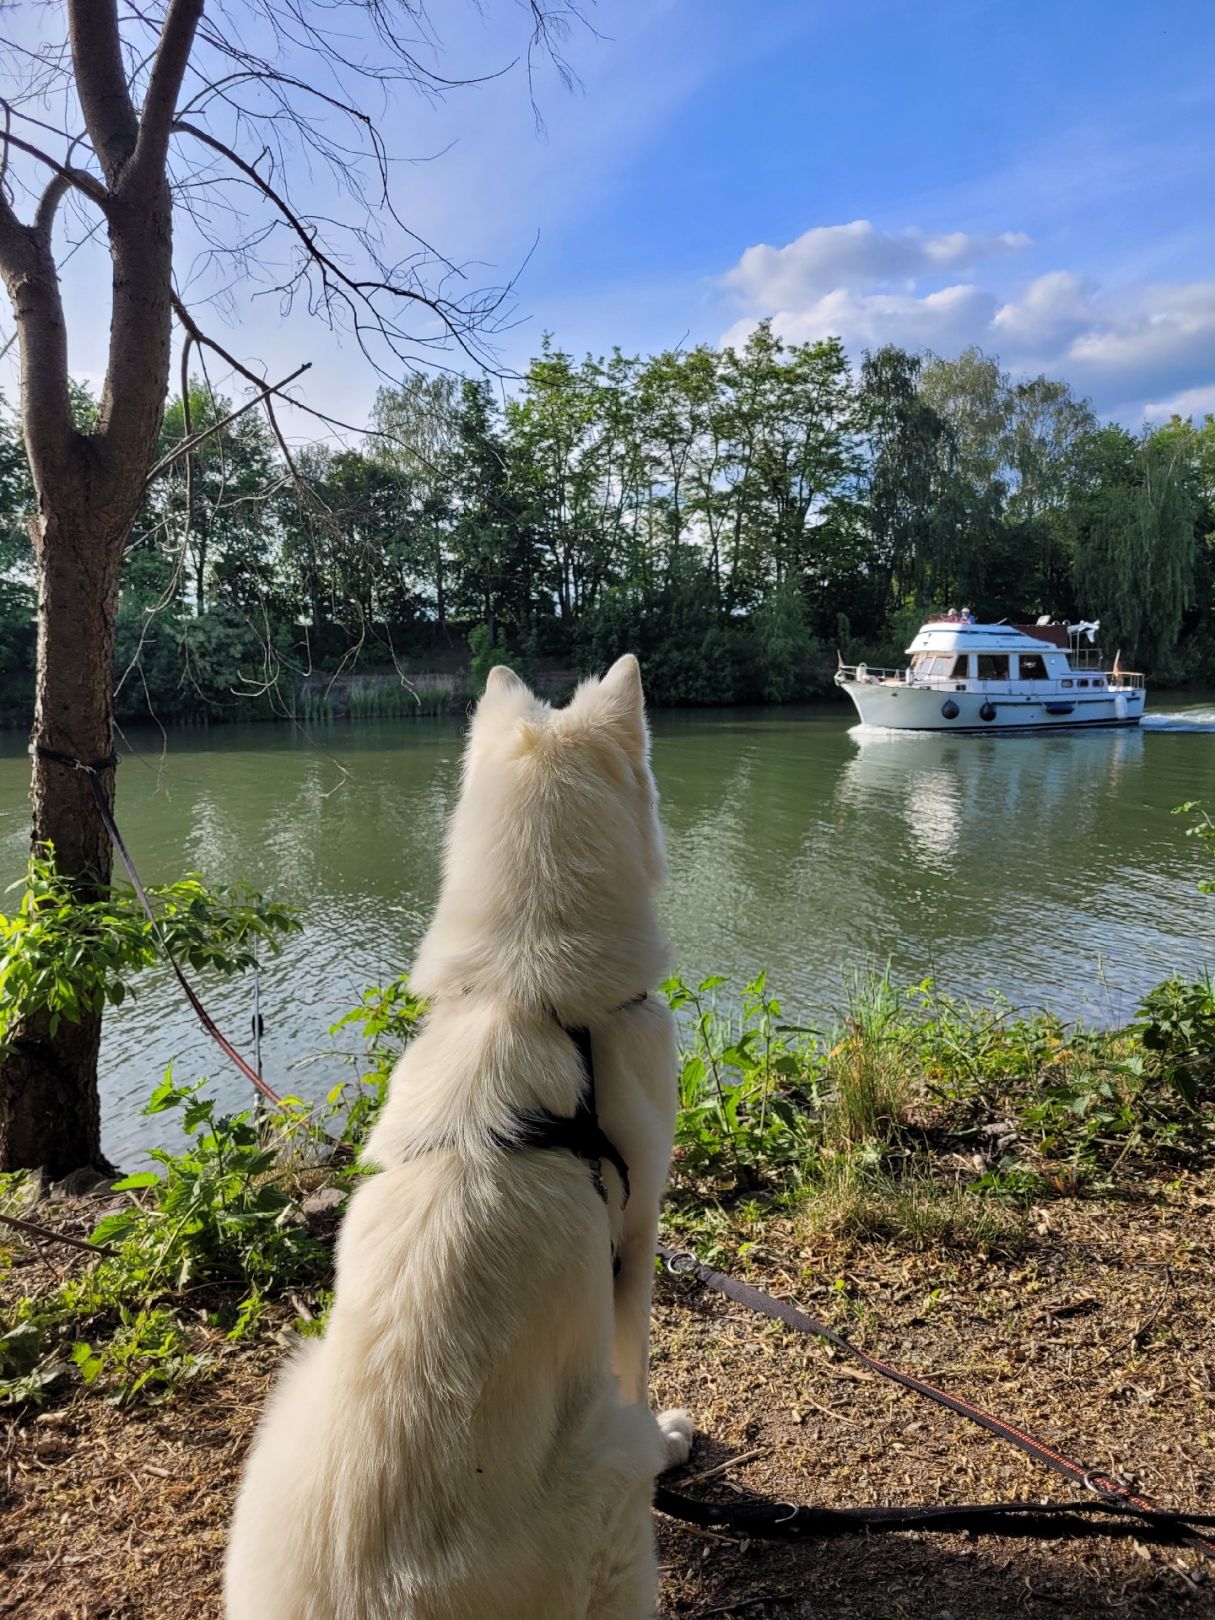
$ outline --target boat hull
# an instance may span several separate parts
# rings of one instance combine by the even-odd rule
[[[963,690],[883,682],[868,682],[840,681],[866,727],[895,730],[976,733],[999,733],[1132,727],[1138,725],[1146,706],[1142,689],[1117,689],[1088,694],[1051,692],[1039,696],[991,689]]]

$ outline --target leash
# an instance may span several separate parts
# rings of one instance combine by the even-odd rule
[[[662,1513],[704,1527],[733,1529],[750,1536],[777,1539],[919,1529],[1037,1537],[1128,1535],[1147,1541],[1192,1547],[1215,1559],[1215,1539],[1200,1530],[1215,1528],[1215,1515],[1167,1511],[1117,1478],[1088,1469],[1018,1426],[900,1370],[866,1352],[833,1329],[789,1304],[696,1261],[694,1257],[658,1244],[656,1251],[673,1277],[685,1277],[799,1333],[824,1340],[877,1374],[918,1394],[999,1436],[1068,1480],[1094,1494],[1097,1500],[1055,1504],[1025,1502],[896,1508],[823,1509],[760,1501],[727,1505],[704,1502],[659,1486],[653,1502]]]
[[[97,810],[151,926],[153,933],[190,1005],[204,1030],[242,1074],[269,1103],[281,1108],[284,1104],[281,1097],[244,1058],[219,1029],[187,979],[168,941],[116,823],[102,780],[102,773],[115,768],[119,757],[113,752],[103,758],[87,761],[35,742],[30,750],[38,757],[86,773]]]

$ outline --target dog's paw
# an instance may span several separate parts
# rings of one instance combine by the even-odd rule
[[[675,1468],[686,1462],[691,1452],[695,1426],[691,1413],[681,1408],[663,1411],[657,1415],[657,1421],[663,1433],[666,1445],[664,1471]]]

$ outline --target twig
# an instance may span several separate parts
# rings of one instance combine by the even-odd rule
[[[279,383],[263,385],[260,393],[249,400],[220,420],[186,438],[158,461],[148,474],[145,482],[149,484],[159,475],[183,455],[187,455],[202,442],[227,426],[234,420],[295,380],[311,367],[311,362],[305,362]],[[195,334],[188,331],[188,337],[195,341]]]
[[[115,1253],[111,1245],[99,1244],[62,1233],[23,1219],[0,1213],[0,1222],[25,1233],[45,1240],[62,1243],[94,1254],[107,1255]]]
[[[800,1594],[791,1592],[775,1593],[738,1600],[698,1611],[692,1620],[708,1620],[708,1617],[731,1614],[768,1603],[783,1604],[794,1600]]]
[[[680,1483],[682,1484],[693,1485],[726,1472],[730,1469],[755,1459],[764,1454],[765,1448],[761,1447],[738,1455],[699,1473]]]
[[[1166,1265],[1164,1269],[1164,1283],[1158,1298],[1149,1313],[1139,1321],[1129,1336],[1128,1342],[1131,1350],[1138,1350],[1141,1339],[1160,1316],[1164,1306],[1172,1291],[1173,1283],[1170,1267]]]

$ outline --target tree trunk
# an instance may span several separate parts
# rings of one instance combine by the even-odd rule
[[[36,704],[32,742],[89,762],[106,757],[112,745],[112,673],[118,566],[124,537],[101,534],[83,510],[36,521],[35,544],[40,585]],[[52,1180],[85,1166],[109,1170],[101,1150],[97,1068],[102,1014],[83,1013],[78,1024],[63,1020],[52,1036],[47,1015],[37,1016],[17,1032],[10,1055],[0,1062],[0,1170],[42,1168]],[[81,898],[93,898],[111,879],[111,844],[96,810],[87,773],[35,755],[32,768],[33,847],[51,843],[59,869],[73,876]],[[113,769],[100,776],[106,795],[113,793]]]
[[[88,136],[105,178],[57,169],[28,227],[20,222],[4,189],[0,189],[0,270],[11,299],[20,342],[23,429],[38,506],[33,530],[39,589],[39,638],[33,742],[84,761],[108,756],[112,735],[112,671],[118,580],[124,542],[138,510],[163,414],[171,345],[173,204],[166,165],[175,109],[205,0],[169,0],[139,114],[130,100],[117,0],[67,0],[71,71]],[[35,1017],[14,1033],[15,1050],[0,1066],[0,1170],[43,1167],[53,1177],[102,1160],[96,1072],[100,1015],[50,1031],[49,1018]],[[72,186],[84,192],[105,216],[112,262],[109,353],[95,428],[83,435],[71,417],[66,330],[52,239],[56,209]],[[111,850],[84,771],[36,755],[32,783],[34,843],[53,842],[57,867],[84,897],[105,888],[111,872]],[[113,770],[100,777],[107,794],[113,791]]]

